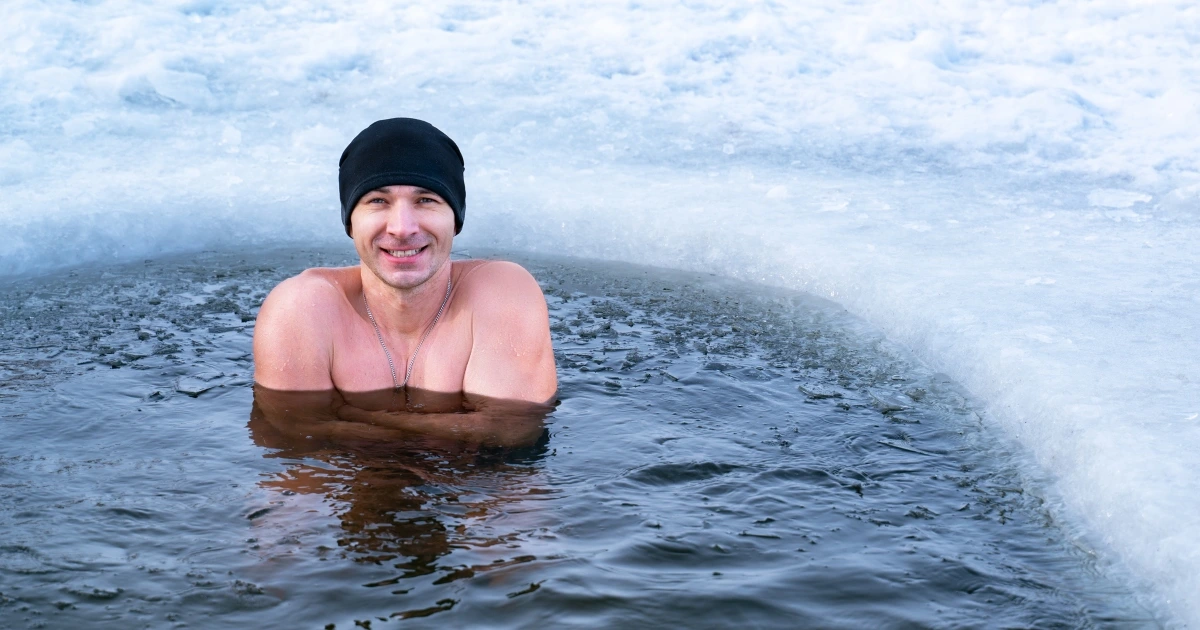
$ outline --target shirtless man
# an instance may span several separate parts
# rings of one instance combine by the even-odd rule
[[[553,400],[557,385],[546,303],[536,280],[519,265],[498,261],[449,261],[453,237],[461,231],[465,210],[462,155],[453,141],[427,122],[400,118],[376,122],[357,136],[343,152],[339,172],[343,222],[362,262],[354,267],[309,269],[279,284],[267,297],[258,316],[254,339],[255,381],[259,387],[277,391],[336,391],[347,393],[410,388],[435,392],[459,392],[497,399],[543,403]]]

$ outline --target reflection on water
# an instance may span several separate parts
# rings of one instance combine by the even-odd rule
[[[550,439],[544,423],[553,406],[468,395],[409,390],[361,393],[324,392],[285,392],[257,386],[249,426],[255,444],[271,449],[264,457],[286,460],[286,468],[260,482],[260,486],[287,495],[315,495],[331,506],[343,529],[336,538],[343,556],[356,562],[388,565],[396,570],[395,576],[364,585],[371,588],[385,587],[400,595],[410,592],[403,580],[437,574],[433,584],[443,584],[533,560],[533,556],[519,556],[476,566],[439,566],[438,561],[455,549],[486,548],[510,543],[514,534],[472,526],[521,502],[530,492]],[[454,600],[442,600],[433,606],[393,613],[393,618],[423,616],[452,607]]]

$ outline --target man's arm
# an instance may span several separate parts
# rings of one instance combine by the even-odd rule
[[[307,271],[281,283],[268,295],[258,314],[253,343],[255,370],[254,381],[262,386],[283,391],[320,391],[333,389],[331,373],[332,351],[332,335],[339,290],[317,274]]]
[[[525,269],[513,263],[496,261],[480,266],[471,273],[463,288],[472,310],[472,350],[465,372],[463,386],[465,392],[494,398],[542,403],[551,401],[557,389],[557,378],[545,299],[537,282]]]
[[[535,444],[544,432],[544,420],[553,410],[552,406],[509,400],[494,400],[477,396],[455,397],[453,405],[435,405],[433,413],[415,412],[404,409],[355,407],[338,391],[279,391],[256,385],[251,421],[256,443],[273,448],[318,449],[331,445],[346,446],[397,443],[419,436],[483,446],[520,447]]]

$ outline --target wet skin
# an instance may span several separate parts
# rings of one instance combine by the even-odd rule
[[[351,233],[362,264],[354,267],[310,269],[281,283],[268,296],[259,313],[254,338],[255,382],[272,390],[366,392],[390,389],[395,381],[402,384],[410,361],[418,348],[408,386],[432,392],[460,392],[492,398],[542,403],[553,399],[557,383],[546,304],[539,285],[527,271],[516,264],[499,261],[449,261],[455,227],[453,211],[441,196],[416,186],[388,186],[368,192],[357,203],[351,215]],[[364,304],[364,295],[393,360],[390,368]],[[429,329],[444,301],[446,306],[435,327]],[[448,281],[453,287],[446,301]]]

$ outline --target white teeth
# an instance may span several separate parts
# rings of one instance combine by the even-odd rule
[[[418,249],[404,250],[385,250],[391,255],[395,257],[408,257],[416,255],[422,248],[416,248]]]

